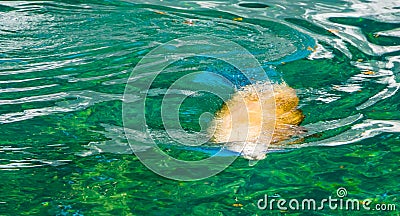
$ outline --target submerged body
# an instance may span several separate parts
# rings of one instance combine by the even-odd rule
[[[285,84],[273,84],[266,83],[245,86],[234,94],[231,99],[226,102],[221,109],[217,112],[212,124],[210,131],[212,134],[212,140],[217,143],[227,143],[228,149],[238,152],[242,152],[243,157],[250,159],[263,159],[269,143],[273,145],[288,139],[301,131],[300,124],[304,118],[302,112],[297,108],[299,100],[294,89]]]

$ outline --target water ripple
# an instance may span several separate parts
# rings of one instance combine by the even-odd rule
[[[5,93],[18,92],[29,91],[42,89],[47,88],[53,87],[59,85],[57,84],[49,84],[51,85],[46,85],[30,87],[16,88],[10,88],[0,89],[0,93]]]
[[[21,121],[34,118],[35,117],[44,116],[53,114],[70,112],[84,109],[89,107],[95,104],[107,101],[118,100],[122,100],[122,95],[110,94],[101,93],[92,91],[82,91],[78,92],[73,92],[63,93],[52,95],[53,97],[47,100],[54,100],[64,98],[64,99],[71,98],[76,98],[73,100],[62,101],[55,104],[57,106],[32,109],[28,109],[21,112],[7,113],[0,115],[0,123],[3,124]],[[37,96],[35,97],[18,99],[17,102],[25,101],[30,99],[30,102],[35,101],[46,101],[45,97]]]
[[[148,0],[137,2],[68,3],[64,2],[2,2],[0,10],[0,50],[0,86],[0,93],[8,97],[0,101],[0,107],[15,107],[19,110],[4,110],[0,116],[0,123],[4,125],[44,116],[79,111],[110,101],[121,101],[124,85],[128,80],[127,76],[135,64],[153,48],[175,38],[210,32],[238,43],[251,51],[263,66],[279,73],[282,66],[298,59],[319,62],[344,60],[344,69],[353,71],[333,71],[336,80],[328,80],[321,86],[298,85],[298,92],[301,97],[301,107],[306,109],[314,105],[338,106],[354,101],[347,116],[332,116],[330,120],[313,119],[305,125],[309,131],[307,136],[349,126],[354,127],[335,138],[340,144],[344,138],[359,140],[360,134],[370,131],[369,123],[374,128],[379,123],[371,123],[372,119],[363,120],[364,124],[359,123],[370,107],[396,96],[400,87],[398,76],[399,58],[393,55],[400,50],[397,21],[399,9],[395,0],[381,2],[376,0],[365,2],[354,0],[336,2],[322,1],[269,1],[267,5],[261,3],[238,1],[181,1],[177,2]],[[116,143],[123,143],[122,133],[111,135],[113,125],[102,125],[106,132],[96,132],[110,137]],[[278,74],[283,79],[288,79],[292,76],[315,76],[311,71],[302,71],[300,67],[294,74]],[[150,96],[160,96],[167,90],[163,87],[149,90]],[[113,141],[107,142],[92,140],[90,146],[111,146]],[[367,29],[372,22],[386,23],[385,28]],[[149,71],[145,74],[136,74],[131,80],[143,79],[155,72]],[[171,73],[180,70],[196,70],[196,68],[174,67],[167,69]],[[133,95],[125,100],[135,101],[140,95]],[[393,44],[380,39],[385,37],[391,37]],[[178,91],[174,93],[192,95],[192,92]],[[330,138],[315,143],[331,143]],[[398,132],[394,125],[390,132]],[[160,61],[150,62],[156,66]],[[329,68],[321,74],[330,73]],[[372,134],[379,134],[376,129]]]

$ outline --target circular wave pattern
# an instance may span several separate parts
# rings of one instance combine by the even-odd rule
[[[340,184],[351,190],[351,197],[367,198],[383,203],[398,203],[398,144],[400,128],[399,102],[400,42],[398,31],[399,9],[397,0],[346,1],[313,0],[288,1],[272,0],[267,2],[268,7],[253,4],[257,1],[158,1],[140,1],[74,1],[4,1],[0,2],[0,167],[2,182],[0,204],[0,212],[26,214],[115,214],[115,209],[136,214],[148,214],[156,205],[171,214],[213,214],[218,213],[247,215],[256,213],[254,202],[265,194],[295,198],[313,198],[315,194],[330,196]],[[168,133],[163,129],[161,116],[149,112],[145,113],[150,136],[123,127],[121,115],[123,103],[137,102],[143,93],[123,97],[126,84],[153,76],[149,74],[139,74],[129,78],[132,68],[153,49],[171,40],[198,34],[207,34],[234,42],[250,51],[273,82],[283,80],[296,90],[305,119],[302,125],[308,131],[278,146],[269,145],[268,152],[276,152],[252,167],[241,157],[227,170],[200,182],[177,182],[162,178],[148,171],[132,153],[127,138],[145,143],[154,141],[167,154],[180,160],[199,161],[217,154],[222,157],[236,157],[241,155],[228,149],[213,146],[181,145],[183,140],[196,145],[197,137],[186,137],[187,133],[201,132],[211,117],[203,112],[215,113],[224,101],[204,91],[187,91],[180,88],[168,89],[174,81],[188,73],[203,72],[194,81],[226,89],[226,97],[230,97],[234,88],[246,85],[248,81],[233,67],[228,64],[203,58],[179,60],[166,68],[147,92],[146,109],[157,110],[165,94],[172,95],[184,100],[180,109],[179,118],[183,131]],[[224,76],[234,85],[218,80],[206,81],[209,73]],[[136,151],[146,151],[147,146],[135,145]],[[330,215],[338,212],[326,212]]]
[[[178,60],[198,56],[220,60],[232,65],[240,71],[242,76],[248,80],[248,86],[260,82],[266,83],[263,94],[273,95],[273,89],[270,81],[256,59],[246,49],[232,42],[208,35],[194,36],[176,39],[161,46],[148,53],[135,67],[128,82],[124,93],[125,97],[140,96],[137,101],[124,103],[123,110],[123,118],[127,133],[135,129],[139,133],[146,134],[147,140],[152,140],[145,115],[146,112],[155,113],[154,108],[146,110],[147,92],[153,87],[154,81],[164,68]],[[220,98],[224,102],[228,101],[227,92],[234,92],[235,83],[229,80],[229,76],[225,77],[217,73],[203,72],[190,72],[179,78],[170,86],[161,100],[161,117],[163,126],[169,137],[179,144],[189,146],[199,146],[209,141],[211,137],[207,136],[210,127],[201,123],[201,131],[189,133],[182,129],[179,117],[181,105],[188,96],[195,96],[200,92],[207,92]],[[143,163],[153,171],[165,177],[180,180],[195,180],[207,178],[220,172],[232,163],[235,157],[230,159],[218,157],[221,151],[214,156],[201,161],[189,161],[177,160],[166,154],[153,142],[152,144],[139,142],[140,140],[128,138],[131,148]],[[271,137],[275,125],[270,123],[269,128],[264,128],[265,131],[271,131],[270,135],[263,138],[263,142],[255,141],[256,146],[248,146],[247,138],[250,131],[249,123],[243,127],[242,135],[236,140],[238,149],[247,149],[251,154],[261,148],[266,148]],[[258,117],[262,119],[268,116],[275,117],[275,108],[260,108],[266,110],[266,114]],[[215,86],[215,82],[230,84],[230,90]],[[203,121],[204,115],[208,115],[211,120],[214,114],[206,112],[200,115],[199,122]],[[182,96],[176,95],[177,91],[185,91],[191,93]],[[136,75],[147,74],[139,79],[135,79]],[[244,99],[242,99],[242,106],[247,108]],[[143,146],[147,147],[148,151],[142,151]],[[160,167],[159,161],[166,161]],[[233,117],[232,122],[239,121]],[[232,133],[228,136],[238,136]],[[269,106],[274,107],[274,103]],[[261,137],[261,133],[256,136]],[[139,144],[139,150],[136,149]],[[161,62],[156,64],[153,62]]]
[[[182,10],[125,3],[107,5],[95,4],[41,3],[9,2],[7,7],[2,7],[0,48],[3,52],[0,57],[1,66],[0,73],[0,122],[5,132],[9,134],[5,139],[12,143],[13,128],[49,119],[48,127],[57,128],[57,132],[78,141],[77,143],[88,142],[77,138],[86,136],[77,131],[60,125],[58,118],[69,113],[92,113],[96,107],[101,107],[105,104],[119,104],[123,102],[137,100],[138,95],[122,98],[123,86],[127,81],[132,67],[151,50],[161,44],[173,39],[213,31],[212,35],[226,39],[245,47],[255,56],[269,76],[276,80],[280,80],[280,75],[273,69],[272,62],[288,61],[304,57],[309,53],[307,46],[314,43],[310,37],[284,25],[270,21],[254,22],[244,22],[229,13],[217,12],[211,17],[201,12],[194,16]],[[206,72],[219,73],[234,82],[234,86],[244,86],[247,81],[238,73],[220,66],[204,68]],[[196,66],[186,62],[170,69],[177,71],[192,70]],[[87,147],[93,150],[92,145],[99,146],[107,151],[113,150],[102,145],[103,141],[92,140]],[[161,96],[166,89],[161,88],[150,90],[154,97]],[[122,133],[121,141],[114,140],[113,145],[127,145]],[[32,133],[47,134],[39,125]],[[146,74],[137,74],[130,79],[138,79]],[[86,127],[86,123],[82,122],[82,127]],[[112,127],[122,126],[118,123]],[[154,134],[163,133],[157,130]],[[184,91],[177,94],[185,95]],[[48,144],[43,142],[44,148]],[[38,158],[45,161],[47,158]],[[80,155],[91,154],[87,152]],[[117,108],[116,113],[121,113]],[[21,137],[21,141],[27,138]]]
[[[328,121],[318,115],[308,116],[304,126],[310,129],[308,133],[299,138],[306,141],[291,147],[298,147],[318,145],[335,145],[334,143],[348,143],[369,138],[388,131],[373,122],[381,122],[387,125],[392,125],[390,131],[399,132],[394,128],[398,120],[383,120],[370,118],[366,112],[374,109],[376,103],[394,97],[399,88],[397,80],[398,57],[389,54],[394,52],[397,46],[378,45],[376,41],[364,40],[357,42],[357,38],[365,38],[358,25],[351,26],[351,19],[338,19],[340,8],[324,8],[318,11],[327,16],[295,10],[297,3],[284,6],[295,14],[302,14],[306,21],[295,18],[287,18],[280,11],[280,2],[273,2],[267,7],[261,7],[260,3],[236,2],[228,6],[221,3],[209,4],[191,3],[193,11],[182,10],[179,5],[153,6],[150,1],[145,4],[135,4],[127,2],[119,2],[103,4],[75,4],[50,2],[44,3],[8,2],[1,7],[1,32],[0,45],[2,52],[0,59],[1,66],[0,73],[0,123],[9,136],[4,139],[11,143],[14,128],[29,122],[34,122],[48,118],[55,122],[60,115],[71,113],[80,113],[100,107],[104,104],[120,104],[124,101],[136,101],[139,95],[132,95],[123,99],[122,94],[132,67],[149,52],[157,46],[173,39],[212,31],[212,35],[235,42],[249,50],[256,58],[272,80],[279,82],[282,78],[296,87],[301,97],[302,108],[313,113],[311,106],[317,105],[323,110],[332,106],[341,107],[342,102],[352,100],[356,109],[348,112],[344,115],[331,115],[336,127],[328,126]],[[349,65],[342,68],[347,73],[329,78],[328,73],[312,74],[319,69],[318,64],[303,64],[300,60],[306,57],[331,65],[336,55],[348,59]],[[96,129],[91,131],[97,134],[107,133],[114,141],[84,140],[90,150],[85,155],[102,151],[92,146],[100,146],[104,147],[105,143],[119,143],[126,148],[126,140],[122,137],[117,138],[108,130],[113,127],[120,128],[121,124],[115,123],[111,126],[102,127],[111,124],[96,123]],[[221,66],[204,68],[205,71],[222,74],[238,86],[246,85],[246,81],[238,74]],[[332,135],[326,139],[315,139],[315,135],[325,131],[331,131],[351,125],[351,130]],[[168,69],[174,71],[197,70],[192,62],[185,61]],[[366,44],[358,47],[365,55],[353,57],[351,44],[356,43]],[[353,95],[376,84],[382,86],[382,91],[364,91],[353,101]],[[163,96],[167,89],[161,87],[148,90],[153,97]],[[396,37],[388,26],[374,33],[387,37]],[[71,137],[79,137],[71,134],[72,129],[67,129],[51,122],[52,127],[60,128],[60,132]],[[307,84],[297,78],[300,73],[316,86]],[[153,130],[153,136],[162,136],[163,130]],[[385,57],[368,60],[368,55],[381,55]],[[146,74],[137,74],[133,79],[145,78]],[[354,115],[362,115],[357,121],[350,121]],[[279,19],[267,15],[264,10],[268,10]],[[184,96],[189,92],[179,91],[174,93]],[[37,127],[36,133],[40,134],[43,128]],[[322,29],[321,24],[327,25],[330,29]],[[149,121],[150,126],[159,123]],[[171,142],[166,139],[167,144],[180,144]],[[198,147],[198,151],[209,151]],[[285,70],[289,66],[296,69]],[[355,139],[344,138],[349,135]],[[246,16],[251,11],[252,17]],[[365,16],[373,16],[372,12]],[[102,129],[98,131],[99,124]]]

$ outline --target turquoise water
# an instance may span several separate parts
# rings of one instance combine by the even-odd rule
[[[154,1],[130,2],[126,1],[0,2],[0,178],[0,215],[11,215],[219,215],[260,215],[264,214],[323,215],[399,215],[398,211],[352,211],[327,209],[319,211],[277,210],[259,210],[256,202],[266,195],[287,199],[322,199],[335,196],[338,188],[345,187],[351,199],[371,199],[374,204],[396,204],[399,208],[399,134],[400,130],[399,95],[400,8],[396,1],[320,1],[270,1],[265,4],[233,1]],[[239,44],[252,53],[273,82],[285,82],[297,91],[301,108],[306,117],[302,125],[309,131],[292,141],[296,144],[280,148],[271,148],[267,158],[252,166],[241,156],[223,172],[204,180],[188,182],[176,181],[161,177],[145,167],[132,152],[124,133],[122,115],[123,95],[127,81],[135,65],[153,49],[173,39],[197,34],[203,34],[222,38]],[[192,71],[204,71],[221,74],[238,87],[248,84],[238,70],[225,62],[201,58],[180,59],[165,69],[169,74],[158,76],[149,92],[146,121],[158,143],[169,154],[182,160],[197,160],[210,156],[216,149],[185,148],[167,138],[159,116],[160,103],[165,91],[173,81]],[[223,102],[209,94],[203,94],[198,97],[191,97],[182,104],[180,116],[182,127],[189,131],[200,131],[200,125],[198,120],[202,112],[216,112]],[[220,86],[219,82],[208,82],[209,86]]]

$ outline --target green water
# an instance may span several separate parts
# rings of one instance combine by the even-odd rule
[[[223,2],[190,1],[137,4],[123,1],[23,2],[0,2],[0,215],[282,215],[399,215],[398,211],[353,211],[324,209],[320,211],[274,210],[259,210],[256,202],[266,195],[287,199],[322,199],[336,196],[336,189],[346,187],[348,199],[371,199],[374,204],[396,204],[399,209],[400,148],[399,77],[399,8],[394,0],[383,3],[360,3],[352,8],[345,2],[322,1],[290,3],[272,0],[267,6],[256,4],[239,4],[235,1]],[[272,80],[278,82],[284,81],[296,90],[300,99],[300,107],[306,116],[303,125],[309,132],[298,139],[293,147],[271,152],[254,166],[249,166],[248,161],[240,157],[223,172],[203,180],[190,182],[175,181],[160,176],[147,169],[132,152],[124,136],[122,114],[122,98],[127,80],[134,66],[149,52],[161,44],[177,38],[197,34],[206,34],[226,39],[239,44],[251,52]],[[178,72],[156,79],[148,99],[146,119],[149,127],[158,134],[163,134],[159,113],[162,90],[185,73],[199,70],[223,74],[238,87],[246,84],[236,69],[224,63],[193,58],[179,61],[165,70]],[[208,94],[191,98],[182,104],[180,116],[183,129],[198,132],[200,112],[216,112],[223,102]],[[206,152],[174,148],[174,143],[160,137],[160,144],[167,144],[168,154],[184,160],[196,160],[210,156]],[[374,12],[372,8],[386,8]]]

